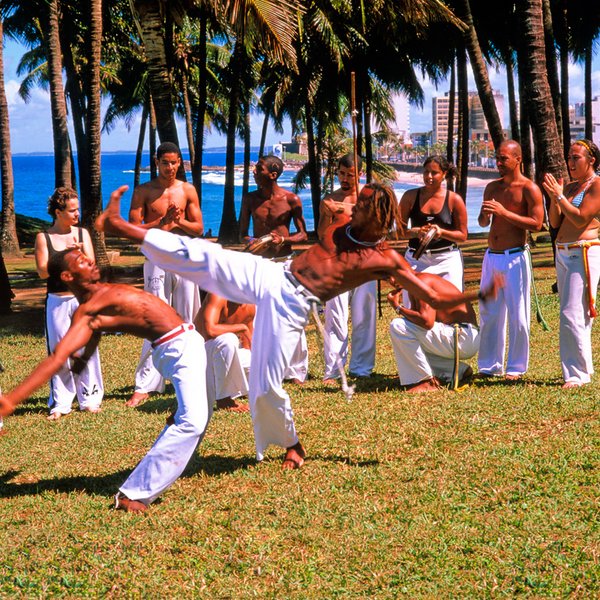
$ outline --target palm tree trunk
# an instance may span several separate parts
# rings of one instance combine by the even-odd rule
[[[149,112],[147,103],[144,103],[140,125],[135,159],[134,176],[134,190],[140,183],[140,177],[141,165],[143,153],[144,141]]]
[[[459,195],[466,200],[467,196],[468,176],[469,140],[469,129],[468,78],[466,53],[464,48],[459,48],[457,52],[457,77],[458,99],[458,131],[457,154],[457,174],[456,190]]]
[[[8,105],[6,97],[4,79],[3,46],[3,23],[0,17],[0,177],[2,201],[2,218],[0,234],[0,255],[21,257],[16,229],[16,220],[14,204],[14,187]]]
[[[75,142],[77,150],[77,165],[79,176],[79,180],[80,190],[89,189],[89,177],[87,160],[88,154],[86,150],[85,117],[85,103],[80,78],[74,64],[72,49],[66,37],[66,33],[63,29],[61,32],[61,46],[63,53],[63,59],[66,72],[66,86],[70,102],[73,127],[75,134]],[[85,206],[83,206],[84,199],[82,195],[82,207],[85,211]]]
[[[311,199],[313,210],[315,228],[319,218],[319,209],[321,196],[320,163],[316,149],[316,145],[314,131],[313,112],[310,103],[310,99],[306,98],[305,105],[305,111],[307,138],[308,162],[308,168],[311,187]]]
[[[365,154],[367,169],[366,178],[368,182],[371,182],[373,178],[373,153],[371,127],[371,111],[370,88],[368,83],[365,85],[364,106],[364,118],[365,140]],[[366,78],[368,82],[368,74],[366,74]]]
[[[518,118],[516,95],[512,57],[505,60],[507,82],[507,86],[511,135],[512,139],[520,143],[520,134]]]
[[[1,249],[0,246],[0,314],[5,314],[10,313],[12,300],[14,296],[11,288],[10,281],[6,268]]]
[[[62,55],[59,32],[59,9],[57,0],[48,0],[47,27],[45,43],[47,55],[53,137],[55,172],[55,187],[71,185],[73,176],[72,171],[71,151],[67,121],[67,108],[62,79]]]
[[[463,31],[463,36],[472,67],[476,84],[482,107],[490,134],[495,147],[497,148],[504,138],[502,126],[495,103],[487,70],[482,54],[474,24],[469,0],[459,0],[457,3],[460,8],[459,15],[467,26],[467,30]]]
[[[266,137],[268,129],[269,117],[269,109],[265,106],[264,112],[264,116],[262,128],[261,132],[261,136],[258,156],[260,157],[264,155],[265,148],[266,142]]]
[[[448,122],[448,134],[446,142],[446,158],[450,163],[454,163],[454,138],[455,134],[454,129],[456,95],[456,61],[453,57],[451,68],[450,77],[449,103]]]
[[[186,134],[188,145],[188,150],[190,162],[192,165],[195,161],[195,154],[191,107],[189,97],[189,92],[187,76],[183,73],[181,84],[182,88],[181,93],[184,105],[186,129]]]
[[[198,93],[198,104],[196,113],[195,132],[195,147],[194,160],[192,164],[192,179],[198,195],[201,207],[202,205],[202,177],[203,157],[204,135],[204,125],[207,103],[207,19],[205,11],[201,10],[200,15],[200,33],[198,47],[199,80]]]
[[[236,40],[230,64],[232,79],[229,101],[229,108],[227,128],[225,182],[222,214],[218,237],[219,243],[231,243],[238,241],[238,223],[235,208],[235,188],[234,183],[235,171],[235,153],[238,121],[239,117],[240,83],[240,75],[242,71],[243,37]]]
[[[242,197],[247,194],[249,190],[250,168],[251,140],[251,130],[250,115],[249,102],[246,98],[243,103],[243,119],[244,145],[243,176]]]
[[[585,54],[584,81],[585,93],[584,103],[585,109],[585,138],[591,140],[593,139],[593,131],[592,98],[592,55],[593,49],[591,43],[586,47]]]
[[[570,144],[571,136],[570,131],[569,108],[569,56],[568,41],[566,32],[567,14],[566,6],[561,10],[562,20],[560,30],[559,42],[560,60],[561,101],[562,114],[566,116],[563,120],[563,154],[566,158]]]
[[[87,103],[86,124],[86,143],[88,170],[88,189],[82,188],[82,223],[90,232],[94,248],[96,261],[101,270],[108,268],[110,264],[107,256],[103,232],[97,231],[94,226],[95,219],[102,213],[101,172],[101,93],[100,71],[102,39],[102,0],[90,0],[89,22],[90,26],[88,40],[89,44],[87,85],[86,94]]]
[[[520,113],[519,118],[520,140],[522,151],[522,159],[523,171],[526,176],[531,179],[533,178],[533,155],[531,143],[531,129],[526,98],[525,80],[519,71],[519,96],[520,100],[519,107]],[[525,59],[521,58],[522,50],[519,50],[519,65],[524,64]]]
[[[555,43],[555,38],[550,4],[550,0],[542,0],[543,16],[543,24],[545,37],[546,59],[546,65],[548,73],[548,80],[551,92],[559,138],[562,138],[562,126],[563,120],[561,106],[560,90]]]
[[[554,106],[547,73],[543,21],[542,0],[522,0],[517,6],[517,15],[523,52],[520,57],[526,62],[519,64],[519,77],[524,79],[525,97],[533,133],[536,155],[540,162],[535,166],[538,174],[550,172],[556,176],[566,178],[567,171],[562,148],[562,141],[559,137],[554,114]]]
[[[178,136],[174,114],[174,107],[172,95],[172,89],[173,85],[171,73],[168,67],[168,58],[165,43],[165,30],[160,8],[160,3],[156,0],[131,0],[132,9],[146,53],[150,87],[153,99],[156,115],[158,136],[161,142],[171,141],[179,146]]]
[[[154,104],[151,93],[149,93],[149,142],[150,164],[150,175],[151,179],[155,179],[157,176],[157,168],[155,160],[157,145],[157,137],[156,116],[154,108]]]

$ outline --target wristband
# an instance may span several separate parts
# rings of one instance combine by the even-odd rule
[[[395,309],[396,313],[399,315],[401,315],[401,307],[402,309],[401,305],[398,305]]]
[[[559,203],[564,200],[566,201],[567,200],[563,193],[561,193],[561,194],[557,196],[557,202]]]

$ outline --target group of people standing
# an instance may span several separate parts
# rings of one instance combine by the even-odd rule
[[[436,335],[433,329],[421,330],[417,336],[421,342],[414,342],[415,319],[409,314],[402,315],[411,325],[395,320],[390,328],[401,381],[418,391],[437,389],[439,383],[433,369],[418,369],[421,351],[432,363],[460,352],[461,358],[470,358],[478,350],[478,369],[480,377],[503,377],[509,381],[519,381],[527,371],[529,363],[530,307],[530,292],[533,279],[533,268],[527,240],[528,232],[540,231],[544,223],[544,203],[541,188],[523,174],[521,148],[517,142],[507,139],[496,150],[496,161],[500,177],[486,186],[478,219],[479,226],[489,227],[488,246],[482,261],[481,286],[485,288],[499,272],[504,276],[504,285],[494,299],[480,305],[480,326],[476,342],[472,327],[464,327],[453,343],[447,342],[452,332],[446,327],[444,336]],[[548,224],[556,233],[556,264],[558,293],[560,297],[560,357],[565,388],[579,387],[590,382],[593,371],[591,344],[591,327],[596,314],[595,299],[600,272],[600,244],[598,237],[600,210],[600,150],[591,140],[574,141],[569,150],[567,163],[571,180],[567,184],[546,173],[542,185],[549,197]],[[443,157],[429,157],[424,164],[424,187],[404,193],[401,202],[402,219],[412,225],[407,232],[410,239],[406,259],[417,271],[437,274],[462,289],[462,261],[455,245],[466,238],[466,216],[463,199],[443,189],[441,181],[451,173],[451,167]],[[435,226],[436,232],[432,243],[416,262],[412,256],[420,241]],[[437,370],[447,381],[448,369],[446,364]],[[446,325],[458,325],[445,318]],[[390,298],[393,305],[398,306],[398,302]]]
[[[317,243],[298,256],[291,256],[291,244],[307,239],[300,198],[276,184],[284,165],[275,157],[261,157],[254,171],[258,189],[243,199],[240,231],[250,253],[232,252],[201,238],[204,226],[194,186],[175,179],[181,159],[177,146],[163,143],[157,153],[158,178],[135,189],[128,222],[120,217],[119,201],[127,187],[117,189],[95,227],[139,243],[146,258],[144,270],[145,293],[126,286],[100,283],[88,233],[78,227],[78,203],[72,189],[49,203],[54,225],[36,239],[36,260],[41,277],[48,277],[47,326],[50,356],[19,386],[0,398],[0,415],[6,414],[51,376],[50,417],[68,413],[76,394],[82,410],[99,411],[103,392],[97,348],[100,331],[126,331],[145,339],[133,394],[127,405],[136,406],[171,378],[179,407],[155,444],[117,494],[117,507],[140,512],[178,477],[205,431],[214,406],[241,410],[235,398],[248,393],[258,461],[271,443],[286,449],[282,468],[300,468],[306,453],[298,438],[285,380],[303,383],[307,358],[304,329],[317,304],[325,310],[325,384],[338,379],[348,357],[348,311],[353,325],[351,374],[370,376],[375,364],[376,279],[388,280],[394,287],[388,298],[398,314],[389,327],[401,383],[414,392],[438,389],[441,383],[468,378],[471,369],[462,361],[479,351],[479,373],[518,381],[528,369],[531,266],[526,233],[542,229],[544,210],[541,189],[522,174],[520,146],[507,140],[496,150],[500,177],[486,186],[478,223],[490,227],[479,292],[463,292],[463,261],[459,246],[467,237],[467,216],[463,199],[443,186],[452,168],[442,157],[429,157],[424,164],[424,185],[397,198],[390,187],[378,184],[358,185],[361,166],[348,154],[337,163],[340,187],[322,201]],[[571,145],[568,162],[572,181],[565,185],[548,174],[542,183],[550,198],[549,223],[558,230],[556,258],[561,309],[561,358],[566,388],[589,383],[592,372],[590,332],[600,267],[597,216],[600,210],[600,184],[594,174],[600,163],[600,150],[584,139]],[[386,237],[394,235],[410,239],[405,258],[386,244]],[[206,365],[207,356],[226,358],[218,370]],[[472,303],[480,300],[480,330]],[[229,338],[228,350],[215,341],[220,335]],[[199,309],[199,289],[209,293]],[[254,240],[248,234],[249,220],[253,220]],[[504,366],[507,329],[509,354]],[[140,382],[148,371],[150,384]],[[250,366],[244,351],[251,349]]]

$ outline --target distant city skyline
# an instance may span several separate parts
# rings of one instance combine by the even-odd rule
[[[25,50],[23,46],[5,37],[4,60],[4,71],[6,95],[8,103],[11,134],[12,153],[53,152],[53,147],[49,92],[36,87],[32,89],[30,103],[25,103],[18,95],[20,80],[16,73],[18,63]],[[431,131],[432,127],[432,97],[442,96],[448,91],[449,83],[445,81],[436,86],[426,78],[419,76],[418,78],[423,88],[425,98],[422,108],[409,106],[409,128],[411,133]],[[107,152],[120,151],[134,151],[137,144],[140,113],[128,131],[123,121],[119,121],[111,133],[102,135],[102,149]],[[569,99],[571,104],[584,101],[583,65],[571,63],[569,70]],[[291,141],[291,126],[287,123],[282,134],[275,132],[271,125],[267,131],[267,147],[282,142]],[[506,96],[506,77],[504,71],[489,68],[489,76],[492,87]],[[259,146],[263,118],[262,113],[251,114],[252,146]],[[226,145],[225,136],[208,130],[205,143],[205,147],[218,147]],[[595,55],[592,85],[593,95],[600,95],[600,58]],[[187,148],[184,123],[178,120],[178,129],[179,141],[182,148]],[[469,90],[476,90],[471,70],[469,66]],[[407,120],[403,115],[398,114],[398,124]]]

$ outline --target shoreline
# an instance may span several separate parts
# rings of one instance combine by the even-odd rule
[[[417,186],[423,186],[423,181],[422,174],[418,172],[398,171],[397,169],[396,173],[395,182],[405,184],[409,184]],[[468,186],[477,187],[484,187],[492,180],[469,176],[467,177]]]

